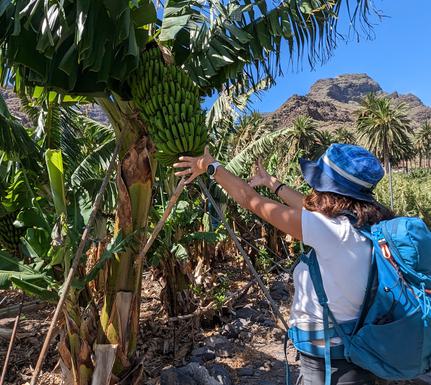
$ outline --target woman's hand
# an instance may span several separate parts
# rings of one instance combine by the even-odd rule
[[[188,184],[194,180],[198,176],[206,172],[209,164],[215,161],[209,152],[208,146],[206,146],[203,155],[199,157],[180,156],[179,160],[180,162],[173,164],[173,168],[185,168],[185,170],[175,172],[175,176],[183,176],[190,175],[190,176],[185,183]]]
[[[271,177],[267,172],[263,166],[261,160],[259,159],[256,164],[255,172],[254,176],[250,179],[249,184],[252,188],[255,188],[261,186],[269,187],[271,181]]]

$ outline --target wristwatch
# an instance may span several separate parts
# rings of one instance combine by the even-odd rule
[[[210,163],[207,168],[207,173],[211,179],[214,179],[215,174],[218,167],[221,166],[221,163],[217,161]]]

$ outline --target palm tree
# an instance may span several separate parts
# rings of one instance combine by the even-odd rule
[[[334,137],[334,142],[339,143],[351,144],[355,144],[356,143],[356,139],[355,135],[350,129],[343,127],[339,127],[335,129],[333,133]]]
[[[408,163],[414,159],[416,155],[416,152],[411,138],[409,134],[408,140],[403,143],[399,145],[395,145],[391,148],[390,163],[392,165],[398,165],[403,162],[404,162],[407,172],[408,170]]]
[[[320,131],[319,134],[319,140],[316,147],[314,154],[315,157],[321,156],[331,144],[336,143],[335,137],[334,136],[332,132],[324,130],[326,131]]]
[[[419,130],[415,133],[414,138],[414,145],[416,150],[419,157],[419,166],[422,167],[422,161],[424,157],[428,161],[428,166],[430,165],[429,161],[431,156],[431,124],[427,119],[421,126]]]
[[[232,137],[228,145],[231,147],[232,156],[235,156],[251,143],[252,143],[261,137],[265,132],[266,125],[263,116],[256,112],[252,112],[252,113],[248,115],[242,116],[238,122],[235,126],[235,130],[232,134]]]
[[[305,156],[310,156],[315,155],[316,151],[316,147],[324,138],[321,133],[316,127],[316,124],[314,120],[308,116],[300,115],[292,122],[292,126],[289,131],[286,137],[287,141],[289,144],[289,154],[293,156],[302,150]]]
[[[247,1],[220,3],[169,0],[163,4],[162,24],[158,19],[162,13],[157,9],[158,1],[87,1],[49,2],[19,0],[11,2],[2,2],[0,9],[0,77],[4,85],[14,83],[15,88],[30,97],[46,98],[50,101],[74,103],[84,100],[92,100],[99,104],[108,115],[120,147],[118,174],[117,229],[125,237],[133,235],[137,242],[104,264],[104,274],[107,281],[103,298],[103,308],[99,314],[94,314],[97,339],[94,344],[88,344],[86,335],[79,326],[66,323],[71,341],[61,349],[66,355],[67,368],[71,370],[74,385],[87,385],[94,367],[90,360],[84,363],[79,358],[80,349],[92,350],[95,346],[106,345],[106,353],[116,356],[113,372],[120,377],[133,363],[138,331],[141,280],[143,261],[137,257],[139,250],[136,246],[144,239],[148,224],[156,164],[153,147],[147,124],[140,115],[136,104],[131,98],[127,81],[130,74],[138,68],[141,53],[150,47],[159,46],[166,60],[181,68],[200,88],[202,96],[232,88],[235,95],[254,87],[263,78],[273,79],[281,72],[282,63],[301,59],[305,51],[311,64],[331,53],[336,44],[338,15],[352,15],[351,24],[366,22],[372,9],[369,0],[361,0],[348,12],[344,12],[343,5],[349,8],[349,2],[320,0],[312,2],[297,1],[285,2],[275,5],[269,1],[251,4]],[[85,376],[80,376],[81,364],[85,369]],[[285,51],[289,60],[280,60]]]
[[[358,139],[362,141],[364,145],[382,159],[384,163],[386,173],[389,173],[391,158],[395,160],[402,158],[401,148],[411,147],[411,141],[409,136],[412,132],[409,119],[406,114],[406,106],[403,102],[393,107],[391,100],[387,97],[379,97],[374,94],[370,94],[365,97],[361,103],[362,107],[358,112],[357,122],[358,134]]]
[[[389,189],[391,208],[394,207],[393,197],[392,178],[391,162],[397,162],[410,156],[411,144],[410,135],[412,131],[409,120],[406,114],[406,107],[403,103],[393,106],[390,99],[384,96],[380,97],[374,94],[370,94],[365,97],[361,103],[362,107],[358,112],[357,124],[359,140],[363,141],[364,145],[384,161],[385,172],[389,175]]]

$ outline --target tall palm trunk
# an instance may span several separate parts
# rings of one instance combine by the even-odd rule
[[[392,170],[390,161],[388,165],[389,169],[388,177],[389,179],[389,187],[390,203],[390,207],[392,211],[394,208],[394,198],[393,189],[393,185]]]
[[[390,206],[392,210],[394,207],[393,185],[392,176],[392,169],[390,159],[390,154],[388,146],[386,142],[384,143],[383,154],[384,162],[385,172],[388,176],[389,181],[388,182],[389,186]]]
[[[390,153],[388,147],[386,143],[384,143],[383,153],[383,157],[384,163],[385,173],[388,175],[390,172]]]

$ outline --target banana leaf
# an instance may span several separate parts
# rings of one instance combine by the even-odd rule
[[[45,300],[55,300],[58,296],[56,291],[51,290],[55,288],[55,282],[48,276],[25,264],[3,251],[0,251],[0,289],[8,289],[14,287],[24,290],[27,294],[32,295]]]
[[[57,215],[61,215],[62,214],[66,215],[67,211],[66,204],[66,199],[64,181],[64,171],[63,164],[62,155],[61,151],[55,150],[47,150],[45,154],[45,158],[49,176],[50,186],[55,208]]]

